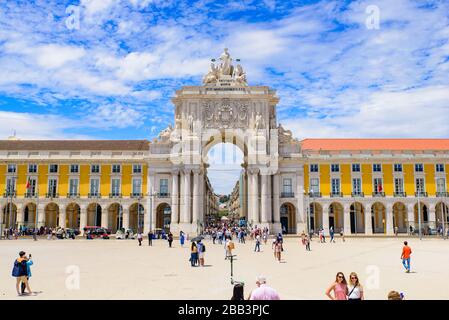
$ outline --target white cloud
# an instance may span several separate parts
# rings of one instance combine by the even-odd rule
[[[85,49],[77,47],[63,46],[52,44],[36,48],[36,53],[35,53],[38,64],[43,67],[51,69],[60,67],[69,62],[75,61],[81,58],[85,55]]]

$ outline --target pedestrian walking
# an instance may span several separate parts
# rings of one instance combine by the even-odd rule
[[[329,230],[330,236],[330,240],[331,244],[333,241],[335,244],[334,235],[334,230],[332,225]]]
[[[398,228],[396,225],[394,228],[394,232],[396,237],[398,236]]]
[[[330,286],[326,291],[325,294],[332,300],[347,300],[348,290],[347,282],[343,273],[342,272],[338,272],[336,276],[336,280]],[[334,296],[330,295],[333,290]]]
[[[254,252],[260,252],[260,235],[257,235],[256,238],[255,247]]]
[[[280,300],[280,297],[276,290],[268,286],[266,282],[266,278],[263,276],[258,276],[256,282],[257,288],[255,289],[251,292],[249,300]]]
[[[322,227],[321,231],[322,233],[322,237],[323,243],[326,243],[325,238],[325,231]]]
[[[225,260],[232,256],[232,251],[235,247],[235,246],[231,238],[228,238],[225,245],[225,251],[226,257],[225,255]]]
[[[363,287],[360,283],[358,276],[355,272],[351,272],[350,277],[349,275],[350,281],[350,283],[348,289],[349,293],[348,294],[348,300],[364,300],[364,296]]]
[[[410,273],[410,262],[412,250],[411,249],[408,245],[408,241],[404,241],[404,244],[401,256],[402,261],[403,265],[406,270],[406,273]]]
[[[281,255],[282,249],[282,245],[280,241],[276,241],[275,245],[274,246],[275,257],[278,262],[281,262]]]
[[[30,268],[33,264],[32,258],[30,253],[27,262],[26,260],[27,273],[26,280],[27,278],[27,282],[29,285],[29,280],[32,274],[31,273],[31,268]],[[27,283],[21,282],[21,293],[22,295],[25,294],[26,284]]]
[[[198,259],[198,249],[196,243],[193,241],[191,245],[191,254],[190,258],[191,266],[194,267],[196,266]]]
[[[139,232],[137,236],[137,239],[140,247],[142,244],[142,242],[143,236],[141,232]]]
[[[149,246],[152,246],[153,233],[151,229],[148,233],[148,242]]]
[[[29,294],[32,294],[32,292],[28,282],[27,279],[28,272],[27,271],[27,260],[26,254],[24,251],[20,251],[19,254],[19,258],[17,258],[14,262],[12,273],[12,276],[16,278],[16,289],[18,296],[22,295],[20,288],[22,282],[23,283],[24,283]]]
[[[200,240],[197,245],[198,251],[199,266],[205,267],[204,266],[204,259],[206,248],[205,244],[200,241],[202,240]]]
[[[342,239],[343,242],[345,242],[345,240],[344,231],[342,227],[340,230],[340,235]]]
[[[308,236],[306,234],[304,238],[304,243],[307,251],[311,251],[310,246],[310,240]]]
[[[180,244],[182,248],[184,244],[185,243],[185,239],[183,231],[180,231]]]
[[[173,239],[173,235],[170,231],[167,238],[169,245],[170,249],[172,246]]]

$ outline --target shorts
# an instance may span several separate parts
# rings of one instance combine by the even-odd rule
[[[199,259],[203,259],[205,254],[204,252],[200,252],[199,254],[198,252]]]
[[[20,276],[15,278],[19,279],[17,281],[23,282],[26,283],[27,281],[27,276]]]

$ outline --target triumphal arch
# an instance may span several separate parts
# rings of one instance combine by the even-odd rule
[[[183,231],[196,234],[204,224],[205,190],[207,186],[208,152],[215,144],[226,142],[233,143],[241,149],[244,155],[244,193],[246,206],[242,211],[249,226],[268,226],[271,232],[281,232],[281,215],[287,214],[289,230],[299,232],[307,229],[303,201],[304,187],[303,167],[299,140],[292,138],[292,133],[278,124],[276,109],[279,99],[276,95],[276,91],[266,86],[254,86],[248,85],[246,73],[237,59],[235,62],[226,48],[218,59],[213,59],[201,86],[186,86],[177,91],[172,100],[175,107],[175,123],[164,129],[150,145],[148,164],[148,205],[154,217],[158,202],[165,201],[171,206],[171,219],[170,228],[172,232]],[[169,199],[161,199],[157,197],[158,180],[160,176],[168,177],[170,193]],[[282,181],[291,181],[291,191],[286,194],[280,193]],[[281,208],[288,208],[287,212],[281,212]],[[289,176],[292,179],[281,179]]]

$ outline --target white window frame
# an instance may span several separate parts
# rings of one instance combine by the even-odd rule
[[[132,174],[142,174],[143,172],[143,168],[142,164],[133,164],[132,167]],[[135,172],[135,167],[138,166],[140,167],[140,171],[139,172]]]
[[[422,180],[423,184],[423,187],[421,193],[425,193],[426,191],[426,182],[424,176],[419,176],[415,177],[415,191],[416,193],[421,192],[418,189],[417,179]]]
[[[331,178],[331,193],[333,194],[337,194],[341,193],[341,179],[339,178]],[[338,192],[334,192],[334,184],[335,186],[334,181],[337,180],[338,180]]]
[[[424,164],[422,163],[415,163],[414,166],[414,172],[417,173],[423,173],[424,171]],[[416,168],[417,165],[419,165],[423,168],[422,169],[421,171],[417,171]]]
[[[384,187],[383,178],[381,177],[373,177],[372,186],[374,195],[375,194],[379,194],[378,188],[378,184],[376,184],[376,181],[381,181],[382,191],[380,192],[384,193],[385,192]]]
[[[98,182],[98,189],[96,193],[98,194],[101,194],[101,189],[100,191],[101,185],[101,179],[98,177],[94,177],[96,178],[90,178],[89,183],[89,192],[91,195],[95,194],[95,192],[92,192],[92,182],[93,180],[97,180]]]
[[[311,164],[310,163],[309,168],[310,173],[319,173],[319,166],[320,168],[319,164]],[[312,171],[312,166],[316,166],[317,170],[318,171]]]
[[[101,165],[99,164],[91,164],[90,167],[90,174],[101,174]],[[92,169],[94,166],[98,166],[98,172],[93,172]]]
[[[332,164],[331,163],[331,167],[330,169],[331,173],[339,173],[340,171],[340,164],[334,164],[336,163]],[[336,171],[333,170],[333,167],[336,166],[334,167],[339,169]]]
[[[121,193],[121,186],[122,182],[120,177],[114,176],[115,177],[111,177],[111,181],[110,182],[111,188],[110,193],[114,195],[120,195]],[[118,188],[119,186],[118,190],[119,189],[117,193],[115,193],[113,188],[114,186],[113,187],[113,182],[114,180],[118,180],[119,181]]]
[[[112,164],[111,167],[111,174],[121,174],[122,172],[121,168],[122,170],[122,168],[121,164]],[[119,171],[117,172],[114,171],[114,167],[118,167],[119,169]]]
[[[12,173],[17,173],[17,164],[7,164],[7,173],[11,174]],[[15,169],[13,170],[15,171],[9,171],[10,167]]]
[[[351,164],[351,172],[358,173],[362,172],[361,171],[361,164],[359,163],[355,163]],[[358,171],[354,171],[353,168],[354,170],[354,166],[358,166]]]
[[[79,174],[80,172],[80,168],[79,164],[70,164],[70,169],[69,173],[72,174]],[[72,167],[75,166],[77,167],[77,171],[75,172],[72,171]]]
[[[51,163],[53,164],[49,164],[48,169],[48,173],[51,174],[55,174],[59,173],[59,164]],[[51,169],[52,166],[56,166],[56,170],[57,168],[56,172],[52,172]]]
[[[445,173],[445,165],[442,163],[438,163],[436,164],[435,165],[435,172],[438,173]],[[441,166],[442,167],[442,171],[438,171],[438,166]]]
[[[403,164],[401,163],[397,163],[393,164],[393,172],[401,172],[402,174],[403,170]],[[396,166],[400,166],[400,171],[396,170]]]
[[[398,194],[403,193],[404,193],[404,181],[403,177],[394,177],[393,184],[394,182],[394,193]],[[396,180],[401,180],[400,189],[402,190],[397,190],[396,185],[397,187]]]
[[[447,178],[443,177],[440,176],[435,178],[436,192],[439,193],[445,193],[447,189],[446,186],[446,179]],[[439,190],[438,187],[439,186],[438,182],[439,180],[443,180],[444,183],[442,184],[443,186],[443,190]]]
[[[49,194],[53,194],[53,192],[50,192],[50,180],[55,180],[56,182],[56,186],[54,194],[58,194],[59,181],[58,177],[50,176],[52,177],[48,177],[47,184],[47,193]]]
[[[75,195],[79,194],[79,178],[70,177],[69,180],[68,186],[69,190],[68,190],[70,195]],[[71,181],[76,181],[76,188],[75,192],[72,192],[71,189]]]
[[[34,174],[38,173],[38,165],[34,163],[30,164],[28,164],[27,172],[30,173],[34,173]],[[32,166],[36,166],[35,167],[36,170],[34,171],[30,171],[30,167]]]
[[[314,193],[319,193],[320,191],[320,178],[318,177],[310,177],[309,180],[309,192],[316,194]],[[312,192],[312,183],[311,185],[312,180],[315,180],[313,179],[317,180],[318,184],[317,185],[317,190],[314,189]]]
[[[132,181],[132,194],[141,194],[142,192],[142,178],[133,178]],[[135,188],[134,190],[135,185],[135,181],[140,181],[139,186],[139,190],[136,192]]]
[[[10,192],[14,193],[17,192],[17,177],[15,176],[8,176],[6,177],[5,186],[5,191],[6,193]],[[12,180],[13,184],[13,190],[8,190],[8,185],[12,184],[8,182],[8,181]]]
[[[352,177],[352,193],[357,194],[361,194],[362,192],[362,178],[360,177]],[[359,189],[357,193],[357,189],[356,191],[354,187],[355,187],[354,180],[358,180],[359,182],[359,186],[358,184]]]
[[[380,163],[373,163],[372,166],[372,172],[375,173],[381,173],[383,168],[382,169],[382,164]],[[380,166],[380,170],[378,171],[375,170],[375,166]]]

